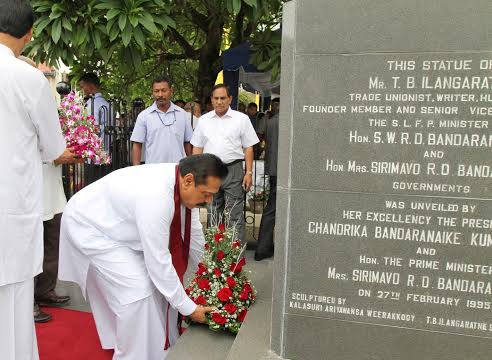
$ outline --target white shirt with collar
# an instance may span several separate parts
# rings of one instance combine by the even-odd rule
[[[155,102],[151,106],[143,111],[139,114],[130,141],[145,144],[145,162],[149,164],[154,163],[176,163],[186,156],[184,145],[185,142],[190,142],[193,131],[189,114],[182,109],[171,102],[169,109],[165,112],[160,111]]]
[[[0,177],[0,228],[3,232],[0,238],[0,286],[28,280],[41,272],[43,255],[42,202],[43,198],[42,161],[52,161],[60,156],[66,147],[58,119],[57,106],[48,82],[41,71],[16,58],[10,48],[0,44],[0,122],[0,152],[7,161],[4,162]]]
[[[219,157],[223,162],[227,164],[240,159],[244,159],[244,148],[250,147],[260,142],[249,118],[246,114],[230,109],[221,117],[216,114],[215,110],[209,112],[201,116],[195,129],[191,142],[192,145],[203,149],[203,153],[210,153]]]
[[[59,275],[60,279],[78,283],[85,297],[87,275],[90,264],[104,268],[112,277],[111,285],[119,296],[114,300],[116,305],[126,305],[150,296],[155,289],[163,294],[172,307],[184,315],[190,315],[196,308],[195,303],[187,296],[172,264],[169,248],[170,228],[174,215],[175,164],[146,164],[141,166],[128,167],[114,171],[101,179],[89,185],[74,195],[68,203],[64,212],[60,237],[60,252]],[[204,236],[199,217],[199,209],[192,209],[192,215],[189,269],[195,269],[203,254]],[[182,204],[180,212],[183,220],[185,215],[185,208]],[[130,254],[126,254],[120,248],[128,249]],[[182,235],[186,221],[182,220]]]

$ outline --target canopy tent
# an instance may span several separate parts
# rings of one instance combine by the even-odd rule
[[[279,88],[280,80],[273,82],[271,80],[271,72],[260,72],[250,61],[251,51],[249,42],[245,42],[224,52],[223,61],[224,79],[224,83],[230,87],[233,98],[231,106],[233,109],[237,109],[238,101],[239,84],[241,84],[248,90],[258,91],[263,98],[269,98],[272,93],[279,93]]]

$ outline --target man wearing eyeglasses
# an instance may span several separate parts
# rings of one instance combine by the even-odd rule
[[[164,76],[159,76],[154,79],[152,86],[152,95],[155,101],[151,106],[140,113],[137,119],[131,138],[132,144],[132,165],[139,165],[141,162],[142,148],[145,144],[145,163],[176,163],[183,158],[191,154],[191,147],[190,142],[193,131],[191,126],[191,122],[186,112],[171,101],[173,94],[172,84],[170,79]]]

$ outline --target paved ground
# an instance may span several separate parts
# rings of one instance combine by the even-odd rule
[[[257,262],[253,259],[254,251],[248,250],[245,254],[247,264],[244,269],[248,272],[251,279],[258,292],[257,303],[251,308],[245,323],[237,336],[226,333],[214,333],[205,326],[192,326],[178,341],[168,359],[173,360],[197,357],[202,360],[273,360],[280,359],[268,351],[270,334],[273,258]],[[90,312],[90,306],[84,299],[77,284],[60,281],[56,290],[61,294],[70,295],[72,299],[70,305],[65,308],[76,310]]]
[[[249,276],[258,293],[257,302],[250,308],[245,322],[240,331],[235,337],[228,333],[210,331],[207,326],[197,325],[192,325],[178,341],[166,360],[173,360],[190,359],[196,357],[202,360],[275,360],[279,358],[269,352],[269,347],[271,323],[271,306],[273,271],[273,258],[257,262],[253,260],[254,251],[247,251],[245,256],[247,263],[244,269],[249,272]]]
[[[259,225],[261,221],[261,214],[256,215],[247,211],[246,216],[246,236],[248,240],[248,249],[245,254],[247,264],[245,268],[258,292],[257,303],[251,308],[246,321],[237,337],[227,333],[214,333],[205,326],[192,326],[179,340],[173,348],[173,352],[168,356],[169,360],[196,358],[203,360],[274,360],[281,359],[269,352],[272,285],[273,259],[269,259],[257,262],[253,259]],[[91,311],[89,304],[83,297],[78,285],[68,282],[58,281],[57,292],[62,295],[71,295],[71,304],[64,308],[87,312]],[[201,208],[200,217],[203,225],[206,226],[206,210]],[[49,309],[45,310],[49,313]]]

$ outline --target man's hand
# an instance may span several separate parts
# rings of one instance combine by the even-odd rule
[[[197,305],[197,307],[195,311],[191,314],[189,316],[194,322],[207,324],[208,320],[206,314],[211,312],[215,309],[212,307],[206,307],[199,305]]]
[[[251,190],[252,182],[252,175],[247,173],[243,178],[243,183],[242,185],[245,192],[249,192],[250,188]]]
[[[73,148],[66,148],[65,150],[60,157],[53,161],[55,165],[66,164],[80,163],[84,162],[84,159],[83,159],[79,156],[75,154]]]

